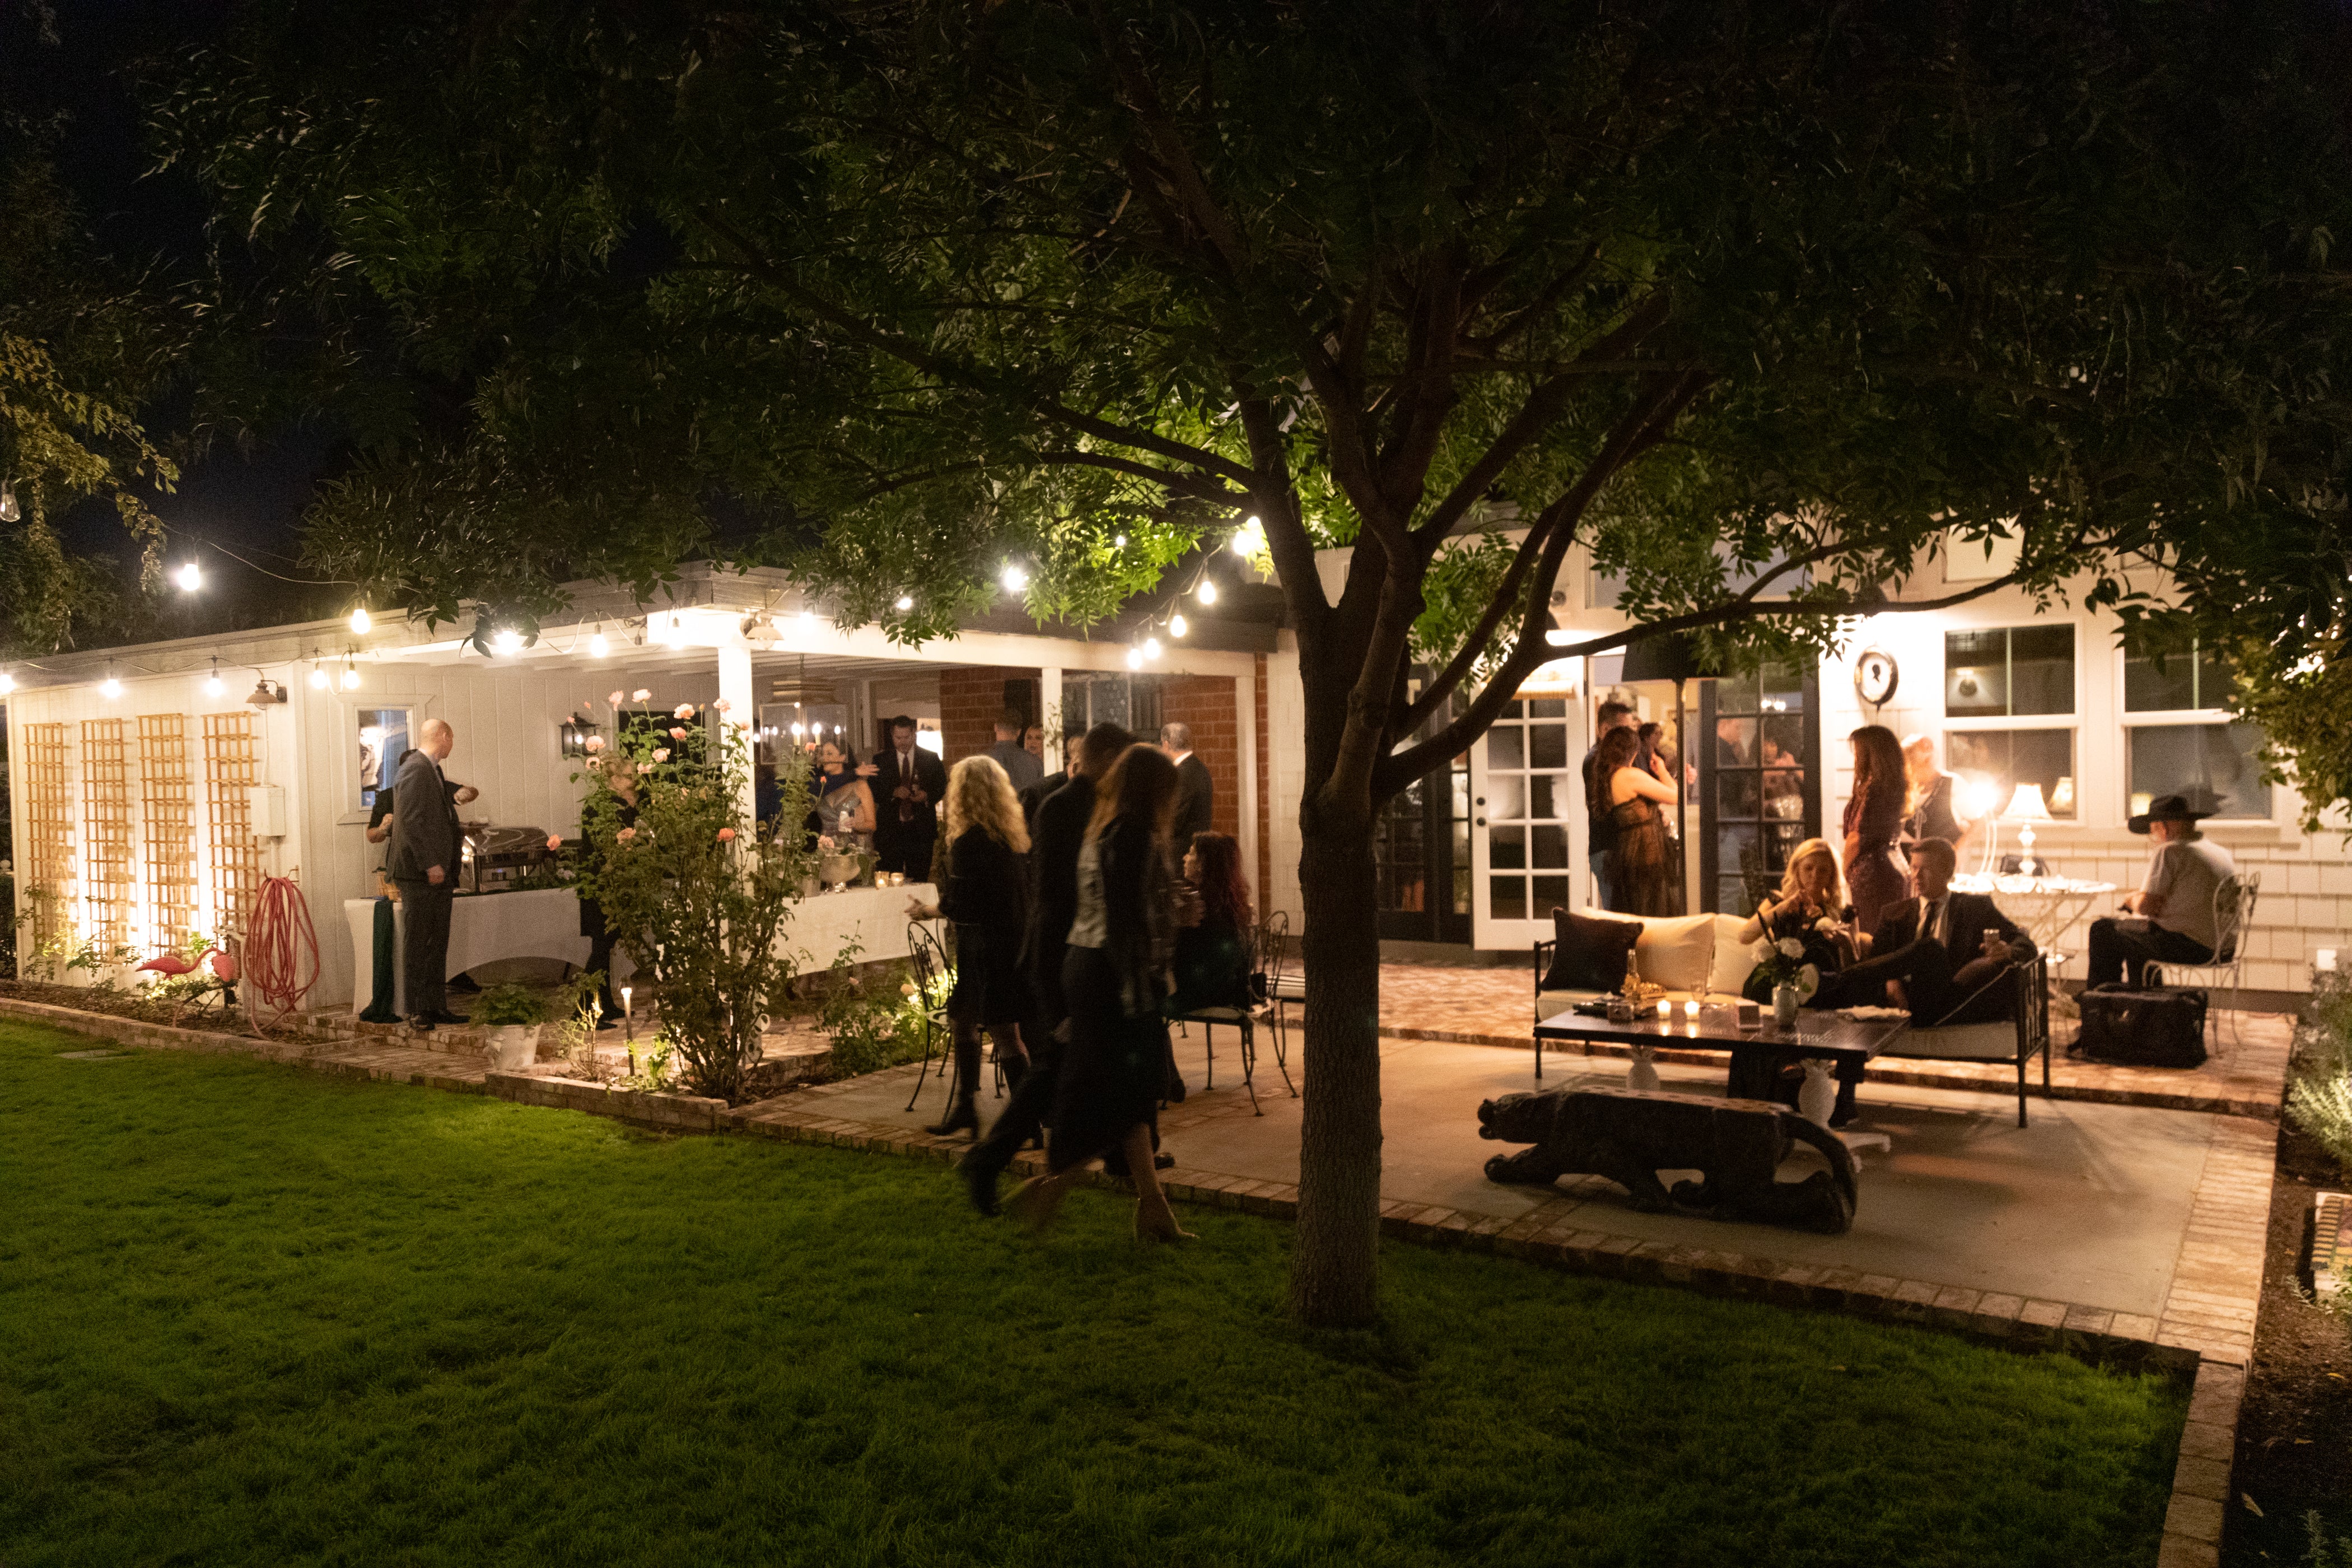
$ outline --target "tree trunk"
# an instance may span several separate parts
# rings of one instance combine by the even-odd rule
[[[1302,813],[1303,952],[1306,974],[1305,1079],[1297,1238],[1290,1284],[1292,1310],[1307,1324],[1324,1327],[1361,1327],[1373,1321],[1378,1310],[1378,1247],[1381,1141],[1379,1039],[1379,937],[1373,911],[1376,889],[1370,815],[1349,814],[1339,821],[1309,810]]]

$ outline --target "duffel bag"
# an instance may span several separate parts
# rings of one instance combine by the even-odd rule
[[[2135,990],[2117,986],[2087,988],[2078,998],[2081,1026],[2074,1051],[2094,1060],[2110,1064],[2171,1068],[2195,1068],[2207,1060],[2204,1034],[2209,1004],[2208,993],[2201,989]]]

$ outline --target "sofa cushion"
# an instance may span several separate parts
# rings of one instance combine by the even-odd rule
[[[1553,910],[1557,942],[1552,963],[1538,987],[1539,991],[1614,991],[1622,984],[1629,955],[1642,933],[1641,924],[1633,919],[1573,913],[1562,909]]]
[[[1739,942],[1739,934],[1747,922],[1743,917],[1718,914],[1715,919],[1715,945],[1707,984],[1710,991],[1740,994],[1761,953],[1762,939],[1750,945]]]

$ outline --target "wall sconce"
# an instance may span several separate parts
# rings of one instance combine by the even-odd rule
[[[587,719],[572,715],[560,724],[561,755],[566,759],[584,758],[590,754],[586,742],[599,731],[599,725]]]

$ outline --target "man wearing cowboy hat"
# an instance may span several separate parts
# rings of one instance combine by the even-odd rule
[[[2117,984],[2127,975],[2134,989],[2147,984],[2148,966],[2157,963],[2201,963],[2211,962],[2219,937],[2214,916],[2215,890],[2236,868],[2228,850],[2204,838],[2194,825],[2212,813],[2191,810],[2183,795],[2157,796],[2147,812],[2129,818],[2130,831],[2150,837],[2156,846],[2142,888],[2123,900],[2124,909],[2139,919],[2095,921],[2089,934],[2088,975],[2091,985]]]

